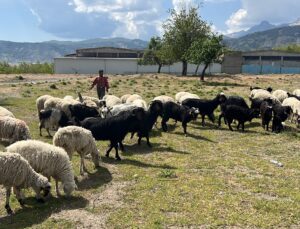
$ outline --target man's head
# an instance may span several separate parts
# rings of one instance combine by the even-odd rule
[[[103,70],[99,70],[99,77],[103,77]]]

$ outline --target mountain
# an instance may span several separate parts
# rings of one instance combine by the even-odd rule
[[[5,41],[0,41],[0,61],[6,61],[10,63],[27,62],[53,62],[53,58],[63,56],[71,53],[75,53],[76,49],[84,48],[103,47],[114,47],[134,49],[143,49],[147,47],[148,43],[149,42],[137,39],[114,38],[108,39],[97,38],[99,39],[94,39],[79,41],[51,41],[36,43],[25,43]]]
[[[240,38],[230,39],[223,39],[226,46],[234,50],[245,51],[259,50],[266,49],[271,49],[275,47],[282,46],[289,44],[300,44],[300,25],[295,26],[289,26],[277,28],[261,32],[258,32],[247,35]]]
[[[259,24],[254,26],[247,30],[243,30],[235,33],[225,35],[231,38],[239,38],[256,32],[260,32],[272,29],[278,27],[275,25],[271,24],[267,21],[263,21]]]

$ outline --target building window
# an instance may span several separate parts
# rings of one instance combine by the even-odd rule
[[[247,61],[259,60],[259,56],[244,56],[244,60]]]
[[[261,57],[263,61],[276,61],[281,60],[281,56],[263,56]]]
[[[287,56],[283,57],[284,59],[284,61],[300,61],[300,56]]]

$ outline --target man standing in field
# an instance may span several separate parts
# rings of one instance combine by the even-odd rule
[[[97,92],[99,99],[101,99],[105,96],[105,92],[108,92],[109,86],[108,82],[108,78],[103,76],[103,70],[99,70],[99,75],[93,82],[91,86],[90,91],[96,84],[97,86]]]

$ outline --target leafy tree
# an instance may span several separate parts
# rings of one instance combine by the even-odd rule
[[[187,75],[188,60],[186,54],[189,49],[193,43],[197,40],[205,38],[210,31],[210,26],[199,16],[198,11],[199,7],[192,7],[189,9],[181,9],[178,13],[175,9],[170,10],[170,18],[163,24],[164,32],[163,38],[164,42],[168,48],[168,53],[174,61],[181,61],[183,66],[182,71],[182,75]]]
[[[148,65],[158,65],[158,73],[160,73],[163,65],[169,65],[173,63],[171,59],[169,58],[167,54],[167,50],[160,37],[152,37],[148,45],[148,49],[144,52],[143,58],[139,61],[139,64]]]
[[[199,66],[202,62],[204,64],[204,68],[201,75],[200,80],[204,81],[205,72],[210,64],[216,62],[220,62],[220,57],[223,55],[224,51],[224,47],[222,43],[223,38],[224,37],[213,34],[209,36],[209,37],[196,40],[192,45],[187,53],[187,58],[190,62]]]

